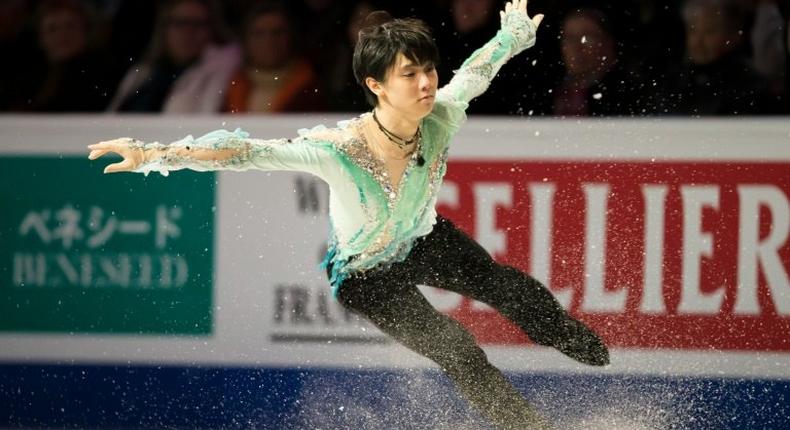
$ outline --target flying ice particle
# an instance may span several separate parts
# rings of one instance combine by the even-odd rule
[[[586,36],[582,36],[581,41],[582,44],[586,43]]]
[[[592,95],[593,99],[598,100],[600,100],[602,97],[602,93],[599,92]]]

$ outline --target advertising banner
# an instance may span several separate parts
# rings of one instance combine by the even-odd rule
[[[454,162],[450,167],[444,187],[452,197],[444,201],[440,211],[459,223],[501,261],[531,273],[548,284],[566,308],[601,332],[610,344],[623,347],[701,350],[790,351],[790,242],[790,164],[779,162],[612,162],[538,162],[505,160],[497,162]],[[496,314],[463,301],[445,306],[461,320],[480,326],[479,339],[494,344],[520,343],[525,337],[521,333],[497,330],[502,323]]]
[[[183,334],[211,333],[212,311],[214,175],[187,174],[164,181],[161,177],[141,182],[139,178],[107,177],[99,181],[81,158],[0,157],[0,201],[4,209],[0,223],[2,280],[0,294],[0,332],[13,332]]]
[[[103,167],[119,158],[87,159],[87,144],[125,135],[165,143],[220,128],[242,128],[258,138],[293,137],[297,129],[348,118],[296,115],[271,117],[168,117],[77,116],[0,118],[0,426],[334,428],[487,428],[458,399],[434,364],[407,350],[343,307],[332,297],[325,273],[318,267],[327,247],[329,188],[317,178],[301,172],[173,172],[169,175],[102,174]],[[783,429],[790,427],[790,124],[783,120],[532,120],[472,117],[454,140],[437,210],[479,242],[498,262],[522,269],[542,281],[572,314],[599,332],[611,349],[612,365],[601,368],[581,365],[554,350],[529,343],[527,336],[487,305],[426,285],[418,287],[436,308],[459,320],[476,338],[490,358],[539,409],[567,428]]]

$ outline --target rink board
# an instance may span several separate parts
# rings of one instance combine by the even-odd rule
[[[319,428],[406,428],[431,422],[434,428],[463,426],[468,413],[433,365],[389,341],[371,326],[344,312],[332,298],[318,264],[326,244],[327,188],[314,177],[287,172],[172,172],[170,177],[100,174],[107,160],[85,161],[87,143],[124,135],[165,142],[215,129],[241,127],[260,138],[294,136],[296,128],[343,119],[323,116],[169,118],[165,117],[0,117],[0,195],[5,214],[0,226],[0,310],[0,426],[139,426]],[[579,366],[554,351],[538,347],[484,305],[423,286],[432,304],[463,322],[522,391],[546,413],[570,427],[665,428],[669,422],[684,428],[787,428],[790,424],[790,304],[788,226],[790,186],[790,127],[784,120],[576,121],[473,118],[456,138],[438,209],[476,239],[498,260],[528,271],[546,283],[569,310],[601,333],[612,347],[612,365],[603,370]]]

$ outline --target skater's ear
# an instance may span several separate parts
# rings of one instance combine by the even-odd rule
[[[377,96],[377,97],[381,95],[382,91],[382,87],[381,83],[372,77],[368,77],[364,80],[366,86],[371,92]]]

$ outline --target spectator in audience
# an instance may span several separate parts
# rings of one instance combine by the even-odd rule
[[[13,58],[17,67],[6,67],[0,68],[0,110],[7,110],[14,106],[20,105],[20,99],[24,98],[23,90],[29,86],[29,80],[31,76],[31,70],[43,69],[43,64],[38,64],[36,35],[30,25],[31,18],[33,11],[29,1],[25,0],[6,0],[0,2],[0,54],[7,59]]]
[[[552,94],[553,114],[559,116],[596,116],[619,115],[639,115],[641,111],[637,94],[642,84],[637,73],[628,73],[619,57],[614,36],[608,17],[599,10],[590,8],[573,10],[563,18],[561,34],[561,51],[564,68],[564,76]]]
[[[785,22],[784,26],[786,39],[784,47],[785,62],[784,87],[785,92],[790,92],[790,72],[788,72],[787,67],[790,63],[790,0],[780,0],[780,9]],[[786,100],[786,104],[785,108],[789,108],[788,103]],[[786,110],[785,113],[790,112],[790,110]],[[787,100],[790,97],[786,97]]]
[[[684,25],[679,12],[682,0],[639,0],[631,14],[629,23],[633,26],[632,34],[615,33],[618,41],[627,45],[628,50],[617,57],[631,64],[627,67],[638,69],[645,83],[648,84],[647,91],[651,93],[655,92],[653,83],[665,82],[666,78],[664,74],[667,70],[667,65],[671,64],[675,65],[682,62],[685,49]],[[620,7],[620,3],[613,3],[614,7]]]
[[[34,19],[39,48],[44,58],[41,66],[24,68],[29,77],[17,100],[10,106],[10,110],[50,112],[77,112],[100,111],[106,107],[114,87],[107,65],[106,57],[98,50],[101,44],[98,17],[85,1],[74,0],[46,0],[39,3]]]
[[[768,80],[770,93],[775,96],[782,96],[785,90],[785,77],[787,65],[787,46],[784,39],[787,34],[787,22],[781,12],[778,0],[759,0],[753,5],[754,9],[754,20],[750,38],[755,70]]]
[[[765,113],[775,109],[770,104],[767,85],[748,61],[744,41],[744,25],[742,11],[734,0],[689,0],[683,5],[682,12],[686,34],[686,51],[685,62],[678,70],[667,73],[668,81],[663,84],[664,92],[656,101],[661,104],[659,113],[691,115],[735,115]]]
[[[356,45],[362,23],[371,12],[382,9],[381,4],[366,0],[362,0],[356,3],[346,19],[345,32],[346,41],[338,46],[336,57],[327,68],[327,72],[324,76],[324,87],[329,96],[330,108],[335,111],[350,112],[355,112],[368,109],[368,105],[353,74],[352,65],[353,50]]]
[[[316,67],[322,67],[336,60],[335,53],[339,46],[344,43],[343,24],[343,19],[348,15],[349,11],[353,6],[352,2],[336,0],[292,0],[287,3],[298,19],[302,32],[301,32],[306,54]]]
[[[153,33],[156,18],[157,6],[160,2],[159,0],[106,0],[102,11],[110,25],[109,34],[113,66],[120,79],[132,65],[141,61]]]
[[[242,35],[244,48],[245,61],[233,76],[228,87],[225,110],[235,113],[242,112],[288,112],[324,110],[326,107],[316,74],[310,62],[299,52],[292,21],[286,9],[279,3],[264,3],[256,6],[247,13]]]
[[[240,49],[232,44],[227,44],[228,38],[218,4],[213,0],[169,0],[161,5],[147,54],[143,61],[131,67],[124,78],[110,106],[112,111],[184,113],[206,113],[219,111],[225,98],[224,92],[231,75],[240,62]]]

